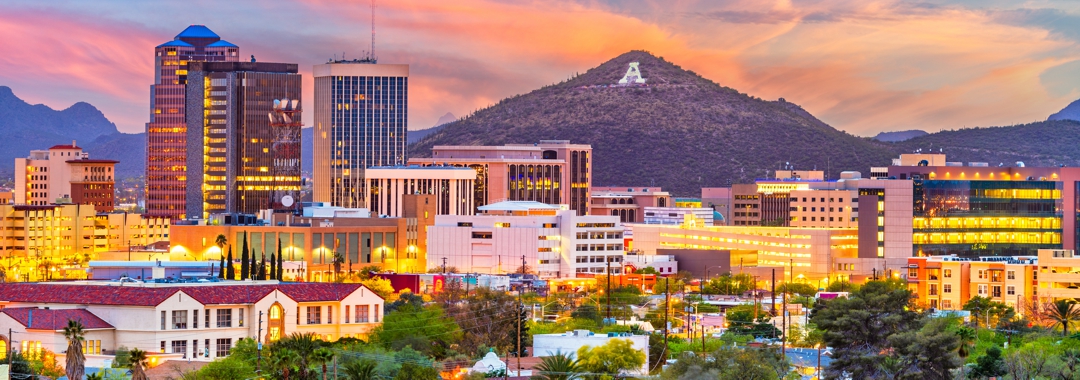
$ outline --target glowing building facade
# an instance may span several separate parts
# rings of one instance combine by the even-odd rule
[[[239,47],[224,40],[203,25],[191,25],[170,41],[155,47],[154,82],[151,86],[150,120],[146,127],[147,136],[146,195],[146,214],[153,216],[177,219],[184,217],[186,206],[185,201],[187,142],[186,100],[188,77],[188,63],[201,61],[226,62],[239,60]]]

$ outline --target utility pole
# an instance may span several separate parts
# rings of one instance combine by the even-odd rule
[[[517,322],[517,342],[515,355],[517,358],[517,370],[518,374],[516,376],[520,377],[521,367],[521,356],[522,352],[521,341],[522,330],[521,321],[521,315],[523,311],[523,307],[521,295],[523,293],[519,289],[518,296],[518,303],[520,304],[515,307],[515,318]],[[522,272],[524,273],[524,268],[525,256],[522,256],[523,268]],[[507,377],[509,372],[507,371]]]
[[[447,259],[448,258],[444,257],[442,259],[443,262],[442,267],[442,273],[445,274],[446,272],[446,265]]]
[[[8,376],[7,380],[11,380],[12,357],[14,344],[12,332],[13,329],[9,328],[8,340],[7,349],[7,353],[6,351],[8,362]]]
[[[607,309],[606,316],[609,321],[611,320],[611,274],[610,261],[610,257],[606,257],[605,261],[607,265],[607,290],[606,288],[607,296]]]
[[[261,342],[262,335],[261,331],[262,331],[262,322],[263,311],[259,311],[258,325],[258,329],[257,342],[258,342],[257,349],[257,354],[256,373],[260,372],[261,357],[262,341]]]
[[[664,306],[665,310],[664,321],[664,344],[666,345],[668,341],[669,327],[668,329],[669,323],[668,318],[670,302],[670,296],[669,287],[665,285],[665,301]]]

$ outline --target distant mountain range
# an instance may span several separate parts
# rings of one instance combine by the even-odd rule
[[[917,137],[928,135],[927,132],[920,130],[908,130],[906,131],[882,132],[872,138],[875,140],[885,142],[898,142],[908,140]]]
[[[697,196],[700,187],[745,183],[768,175],[788,162],[798,169],[827,170],[832,179],[845,169],[868,173],[869,166],[885,166],[898,154],[920,150],[946,153],[950,161],[977,162],[1011,165],[1020,160],[1031,166],[1080,165],[1080,116],[1080,101],[1075,102],[1045,121],[1007,127],[978,127],[927,134],[918,130],[883,133],[873,138],[858,137],[832,128],[796,104],[782,99],[770,102],[715,83],[645,51],[630,51],[568,80],[509,98],[459,119],[448,113],[432,128],[409,132],[411,156],[429,156],[433,145],[496,145],[558,139],[593,145],[594,185],[638,185],[661,186],[679,196]],[[123,134],[93,106],[81,102],[63,110],[29,104],[15,96],[9,88],[0,86],[0,130],[6,138],[0,140],[0,175],[11,178],[15,157],[26,157],[30,151],[76,140],[93,157],[119,160],[118,177],[140,177],[145,171],[145,134]],[[637,62],[647,85],[617,86],[631,62]],[[302,129],[303,170],[312,171],[313,128]]]
[[[116,126],[111,122],[95,107],[85,102],[79,102],[63,110],[56,110],[44,105],[32,105],[17,97],[8,86],[0,86],[0,131],[4,137],[0,142],[0,176],[11,178],[14,174],[14,158],[28,156],[31,150],[43,149],[60,144],[70,144],[73,140],[94,158],[111,159],[122,161],[117,168],[118,175],[122,177],[142,175],[145,167],[145,138],[143,134],[126,134],[118,132]]]

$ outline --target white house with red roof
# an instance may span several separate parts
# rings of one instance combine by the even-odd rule
[[[14,348],[24,352],[45,349],[62,356],[68,345],[62,331],[68,320],[80,320],[86,331],[87,366],[102,365],[113,356],[117,347],[137,348],[149,352],[151,364],[166,359],[210,360],[228,355],[230,349],[242,338],[260,338],[263,343],[294,333],[314,333],[328,341],[349,337],[363,338],[382,321],[384,299],[360,284],[302,283],[280,283],[274,281],[195,284],[145,284],[89,282],[69,283],[0,283],[0,334],[6,335],[9,327],[13,333]],[[1,341],[5,347],[10,339],[5,336]]]

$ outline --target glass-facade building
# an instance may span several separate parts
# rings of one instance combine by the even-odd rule
[[[1037,255],[1038,249],[1061,248],[1063,240],[1063,209],[1062,182],[1051,180],[1010,180],[926,179],[913,179],[913,246],[917,255],[999,256]]]
[[[147,138],[146,189],[146,215],[176,219],[184,217],[185,211],[186,152],[187,148],[186,97],[189,62],[235,62],[239,60],[239,47],[224,40],[203,25],[191,25],[173,39],[155,48],[155,63],[154,82],[151,86],[151,100],[150,121],[146,126]]]
[[[314,193],[312,198],[317,202],[330,202],[333,206],[348,207],[365,207],[364,172],[367,167],[404,165],[407,161],[408,65],[389,65],[357,60],[353,61],[334,61],[314,67],[315,95]]]

